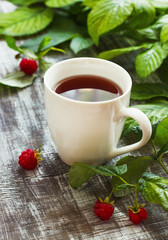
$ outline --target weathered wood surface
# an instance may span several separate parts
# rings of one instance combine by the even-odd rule
[[[98,177],[93,178],[90,182],[79,190],[74,190],[68,185],[67,178],[67,174],[69,167],[61,161],[57,154],[52,141],[48,127],[44,108],[43,79],[37,78],[33,85],[22,90],[11,88],[0,85],[0,240],[21,240],[25,239],[36,240],[114,240],[168,240],[168,215],[160,206],[147,203],[146,208],[149,214],[148,219],[138,226],[134,225],[129,221],[127,207],[132,204],[133,196],[131,196],[119,199],[115,199],[115,211],[113,217],[107,222],[100,221],[93,213],[93,206],[98,196],[105,197],[111,192],[110,179]],[[20,168],[18,164],[18,157],[22,151],[28,148],[37,148],[40,142],[42,146],[43,156],[44,161],[40,167],[33,171],[26,171]],[[1,39],[0,44],[0,78],[18,68],[18,63],[14,58],[15,52],[8,48],[5,42]],[[129,71],[135,81],[138,78],[134,72],[133,61],[128,60],[126,55],[118,62]],[[151,154],[151,150],[150,146],[146,146],[139,151],[134,152],[134,155]],[[64,56],[59,55],[55,55],[51,57],[54,62],[73,56],[69,54]],[[158,166],[152,165],[152,171],[164,176],[163,172]],[[93,55],[95,50],[93,48],[88,52],[81,53],[86,56]],[[1,1],[1,12],[6,10]]]

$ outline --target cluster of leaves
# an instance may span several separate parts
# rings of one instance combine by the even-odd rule
[[[168,212],[168,179],[166,179],[150,172],[147,169],[153,161],[161,165],[168,175],[168,171],[163,163],[162,159],[163,155],[168,152],[168,117],[166,117],[157,125],[156,130],[151,139],[152,145],[154,146],[155,154],[152,156],[142,156],[134,157],[130,155],[120,159],[115,166],[109,165],[95,166],[82,163],[74,163],[71,167],[69,173],[69,184],[75,189],[79,187],[84,183],[86,183],[89,179],[97,174],[110,177],[112,178],[112,187],[114,190],[114,195],[117,197],[121,197],[125,196],[129,194],[134,190],[138,190],[142,197],[151,203],[159,204]],[[156,150],[156,144],[159,149],[158,153]]]
[[[141,49],[142,53],[137,55],[135,63],[137,73],[141,78],[145,78],[157,69],[163,64],[164,60],[168,58],[168,0],[82,0],[29,0],[25,2],[24,0],[7,0],[19,7],[11,13],[0,13],[0,33],[2,36],[23,37],[37,33],[41,35],[33,38],[33,41],[26,41],[23,46],[36,52],[40,42],[44,37],[52,37],[49,46],[52,47],[64,42],[70,40],[70,48],[76,53],[94,44],[98,46],[100,42],[100,37],[107,35],[111,36],[115,35],[121,40],[124,38],[132,39],[133,45],[118,49],[112,49],[99,53],[98,57],[106,59],[111,59],[120,55]],[[46,32],[42,32],[45,28]]]

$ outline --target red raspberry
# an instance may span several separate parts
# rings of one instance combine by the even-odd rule
[[[19,157],[19,161],[18,162],[21,167],[27,170],[33,170],[42,159],[40,157],[41,153],[37,150],[28,149],[25,151],[23,151]]]
[[[113,215],[114,209],[113,205],[109,203],[102,202],[99,200],[97,200],[94,206],[94,211],[95,215],[99,217],[101,220],[105,221],[109,220],[112,215]]]
[[[20,63],[20,67],[21,71],[23,71],[25,74],[30,75],[31,75],[36,72],[36,71],[38,67],[37,62],[35,60],[23,58]]]
[[[137,212],[135,212],[131,209],[129,209],[129,217],[131,221],[135,224],[140,224],[142,220],[146,220],[147,219],[147,215],[148,215],[146,210],[144,208],[140,208]]]
[[[146,212],[145,208],[141,208],[139,212],[139,216],[140,216],[142,220],[146,220],[148,215],[147,210]]]
[[[135,224],[140,224],[142,219],[141,218],[138,213],[133,213],[133,211],[129,209],[129,217],[131,221]]]

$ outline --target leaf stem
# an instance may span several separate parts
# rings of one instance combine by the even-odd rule
[[[131,184],[127,182],[120,176],[116,175],[122,182],[129,185],[133,187],[136,187],[138,185]]]
[[[109,196],[108,195],[109,199],[109,201],[111,197],[116,188],[117,187],[114,187],[111,192]]]
[[[157,152],[156,147],[153,139],[152,141],[152,145],[156,156],[157,156]]]
[[[135,190],[135,196],[134,205],[136,209],[137,207],[137,203],[138,205],[137,198],[137,194],[138,190],[136,185]]]
[[[161,156],[158,160],[159,163],[162,167],[168,176],[168,171],[164,165],[161,159]]]

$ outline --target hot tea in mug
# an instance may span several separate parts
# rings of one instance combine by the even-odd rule
[[[62,160],[70,166],[75,162],[80,162],[97,165],[101,164],[115,156],[135,150],[146,144],[150,138],[152,130],[150,122],[146,115],[138,109],[129,107],[132,82],[131,78],[127,71],[120,66],[112,62],[95,58],[75,58],[62,61],[55,64],[47,70],[44,77],[45,93],[45,105],[50,132],[58,152]],[[139,124],[143,132],[142,139],[138,142],[127,146],[117,147],[124,126],[125,120],[127,116],[135,119]]]
[[[64,79],[57,83],[55,87],[55,92],[61,95],[70,99],[81,101],[96,102],[100,101],[104,101],[114,99],[122,95],[122,91],[120,87],[115,83],[111,81],[110,80],[99,76],[93,75],[75,75],[77,76],[72,76]]]

